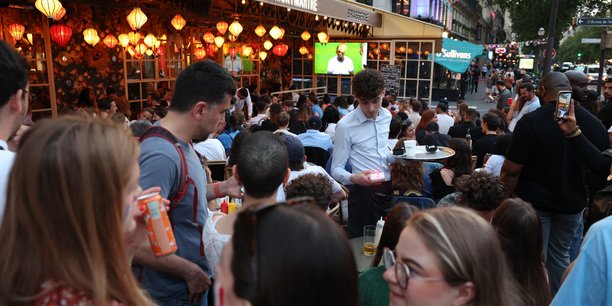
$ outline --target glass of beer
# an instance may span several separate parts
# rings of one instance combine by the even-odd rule
[[[363,245],[364,255],[367,256],[374,256],[376,251],[377,245],[375,241],[376,226],[374,225],[366,225],[365,227],[364,225]]]

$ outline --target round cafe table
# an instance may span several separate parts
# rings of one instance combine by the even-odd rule
[[[362,272],[369,269],[371,265],[372,259],[373,261],[373,256],[365,256],[363,250],[363,237],[358,237],[349,240],[350,245],[354,256],[358,272]]]
[[[439,146],[435,152],[426,152],[426,146],[415,146],[415,154],[411,156],[403,155],[394,155],[394,157],[399,159],[416,160],[426,161],[429,160],[438,160],[448,158],[455,154],[454,150],[447,147],[443,147]]]

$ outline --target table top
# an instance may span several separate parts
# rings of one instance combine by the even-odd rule
[[[430,153],[426,152],[425,146],[416,146],[416,152],[414,156],[398,155],[394,155],[394,157],[409,160],[438,160],[448,158],[455,155],[455,151],[447,147],[438,147],[436,152]]]
[[[349,240],[350,245],[354,256],[358,272],[362,272],[366,270],[370,269],[371,264],[374,256],[365,256],[363,252],[363,237],[358,237]]]

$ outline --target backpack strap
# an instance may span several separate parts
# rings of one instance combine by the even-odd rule
[[[153,126],[145,131],[145,132],[140,138],[141,143],[145,140],[149,138],[156,137],[161,138],[167,141],[173,145],[177,151],[179,155],[180,161],[180,176],[179,185],[176,192],[172,197],[171,202],[172,203],[171,208],[179,203],[185,196],[188,190],[188,186],[189,184],[188,179],[189,175],[185,155],[183,149],[175,136],[170,132],[166,129],[160,126]]]

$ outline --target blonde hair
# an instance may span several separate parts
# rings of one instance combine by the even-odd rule
[[[132,274],[124,243],[123,224],[123,197],[124,189],[137,162],[139,147],[126,129],[107,120],[81,118],[66,116],[58,119],[42,121],[24,135],[9,178],[6,209],[0,228],[0,276],[0,305],[31,305],[40,293],[42,283],[47,280],[61,281],[68,286],[83,291],[90,296],[94,305],[104,305],[113,300],[130,305],[147,305],[153,303],[139,288]]]
[[[475,294],[473,298],[467,305],[476,306],[495,305],[500,306],[508,306],[523,305],[523,301],[518,294],[516,283],[506,261],[494,229],[484,219],[468,209],[457,207],[450,207],[446,208],[439,208],[418,212],[410,219],[407,225],[413,228],[431,251],[435,253],[446,282],[452,286],[457,286],[467,282],[473,282],[475,289]]]

